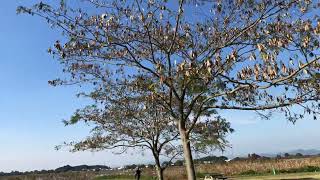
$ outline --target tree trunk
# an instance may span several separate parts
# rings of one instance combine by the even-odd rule
[[[192,154],[190,144],[189,138],[184,127],[180,125],[179,128],[181,139],[183,147],[184,156],[185,160],[185,164],[187,173],[188,180],[196,180],[195,170],[193,162]]]
[[[153,152],[154,157],[155,161],[156,168],[157,174],[159,180],[164,180],[163,174],[164,168],[161,167],[161,164],[159,156],[156,152]]]
[[[156,169],[158,178],[160,180],[164,180],[163,172],[163,168],[162,170],[161,166],[156,165]]]

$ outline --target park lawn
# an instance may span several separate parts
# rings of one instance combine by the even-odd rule
[[[133,180],[135,179],[134,176],[124,175],[108,175],[104,176],[98,176],[93,179],[95,180]],[[145,176],[141,176],[141,178],[139,179],[144,180],[153,180],[157,179],[155,177]]]
[[[281,180],[286,179],[295,180],[299,180],[303,179],[308,180],[306,179],[313,180],[320,180],[320,172],[315,172],[317,173],[293,173],[289,174],[271,175],[251,176],[240,176],[230,177],[230,180]],[[93,180],[134,180],[134,177],[132,176],[122,175],[119,175],[115,176],[103,176],[97,177]],[[154,180],[157,178],[153,177],[142,176],[141,180]],[[203,178],[198,178],[201,179]]]
[[[294,173],[286,174],[272,175],[254,176],[245,176],[233,177],[229,179],[236,180],[244,180],[242,179],[251,180],[272,180],[289,179],[291,180],[296,179],[304,179],[320,180],[320,172],[316,172],[312,173]]]

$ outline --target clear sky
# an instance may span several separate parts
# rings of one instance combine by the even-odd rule
[[[84,105],[85,101],[76,98],[74,94],[78,91],[75,87],[52,87],[48,85],[47,81],[61,76],[61,67],[47,54],[46,49],[60,36],[38,18],[25,15],[15,15],[17,5],[35,2],[34,0],[8,0],[1,3],[0,10],[0,106],[0,171],[18,170],[22,171],[38,169],[50,169],[68,164],[72,165],[87,164],[102,164],[113,166],[118,166],[123,164],[149,162],[152,160],[144,155],[142,159],[140,154],[131,153],[119,156],[109,152],[93,153],[89,152],[75,153],[70,153],[66,150],[55,151],[54,146],[66,141],[85,137],[88,131],[86,127],[65,127],[61,121],[69,117],[76,108]],[[320,135],[319,128],[320,122],[309,119],[302,120],[295,125],[287,122],[283,118],[276,116],[270,121],[259,120],[255,114],[243,112],[223,113],[231,122],[236,132],[228,137],[234,148],[225,155],[235,155],[251,153],[280,152],[301,148],[306,149],[320,149]]]

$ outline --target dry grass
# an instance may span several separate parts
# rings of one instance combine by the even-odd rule
[[[252,170],[263,173],[266,172],[271,171],[273,168],[277,170],[286,170],[296,168],[300,168],[308,166],[320,166],[320,157],[314,157],[312,158],[290,159],[278,159],[259,161],[246,161],[230,162],[225,164],[213,165],[201,165],[197,167],[197,172],[203,173],[208,172],[217,172],[222,173],[228,175],[232,175],[239,174],[246,171]]]
[[[271,172],[273,168],[277,170],[286,170],[296,168],[300,168],[308,166],[316,166],[320,167],[320,157],[312,157],[310,158],[288,159],[274,159],[270,160],[242,161],[230,162],[222,164],[207,164],[197,165],[196,172],[202,174],[215,172],[224,174],[228,176],[232,176],[237,175],[250,170],[261,173],[266,173]],[[183,180],[186,176],[184,167],[171,167],[165,171],[165,176],[170,179],[174,179],[178,177]]]

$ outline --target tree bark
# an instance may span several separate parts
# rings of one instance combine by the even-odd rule
[[[156,168],[157,174],[159,180],[164,180],[164,178],[163,174],[164,168],[161,167],[161,163],[160,160],[159,155],[154,152],[153,154],[154,156]]]
[[[190,143],[189,138],[186,131],[184,127],[180,125],[179,128],[181,139],[183,147],[184,156],[185,160],[185,165],[187,173],[188,180],[196,180],[195,168],[194,167],[192,155]]]
[[[164,180],[163,172],[163,168],[161,168],[161,166],[156,165],[156,169],[158,178],[160,180]]]

